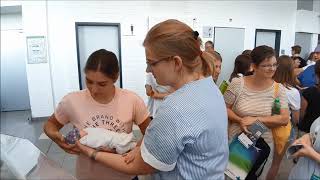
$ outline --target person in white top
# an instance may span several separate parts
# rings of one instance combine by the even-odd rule
[[[315,53],[316,52],[311,52],[309,56],[307,61],[307,65],[311,65],[315,64],[315,55],[314,57]]]
[[[151,116],[151,118],[154,118],[156,114],[156,111],[165,97],[174,92],[174,89],[169,86],[165,86],[159,85],[156,81],[156,80],[152,74],[153,73],[147,73],[146,78],[146,83],[145,85],[146,93],[148,97],[148,102],[147,106]]]
[[[299,91],[296,89],[297,83],[296,79],[294,77],[294,68],[292,59],[288,56],[284,55],[278,58],[278,67],[275,73],[274,78],[275,81],[282,84],[286,87],[286,91],[288,100],[289,109],[291,113],[291,117],[294,123],[297,124],[299,119],[299,115],[301,100]]]
[[[275,81],[282,84],[285,88],[285,89],[287,96],[289,111],[290,114],[291,112],[291,121],[292,125],[297,124],[299,120],[301,99],[299,91],[294,87],[297,87],[297,82],[294,75],[294,62],[289,56],[283,55],[278,58],[278,67],[273,77]],[[280,166],[282,160],[285,153],[285,151],[284,151],[280,154],[274,153],[274,157],[272,163],[274,167],[278,170]],[[289,142],[285,145],[288,146],[294,139],[294,128],[291,129],[291,134],[289,140]],[[277,174],[272,174],[275,175]]]

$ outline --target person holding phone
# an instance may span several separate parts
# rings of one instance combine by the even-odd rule
[[[315,179],[320,178],[320,117],[318,117],[314,122],[311,127],[310,129],[310,133],[306,134],[300,138],[295,141],[292,146],[299,150],[293,154],[292,155],[293,158],[299,158],[298,162],[297,163],[290,172],[289,179]],[[300,145],[300,148],[296,148],[299,147]]]

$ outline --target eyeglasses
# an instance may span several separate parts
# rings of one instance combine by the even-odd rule
[[[261,65],[259,66],[265,69],[269,69],[274,68],[276,69],[278,66],[278,64],[272,64],[274,65],[269,64],[267,65]]]
[[[147,59],[147,63],[146,61],[147,66],[147,70],[151,70],[152,67],[156,66],[159,62],[164,61],[170,60],[168,59],[172,57],[173,56],[168,56],[170,57],[160,58],[159,60],[155,60]]]

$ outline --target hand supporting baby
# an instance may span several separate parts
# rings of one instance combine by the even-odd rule
[[[140,150],[140,146],[136,146],[135,148],[128,152],[122,155],[124,158],[124,162],[128,164],[129,164],[134,161],[134,160],[137,155],[137,152],[138,154]]]

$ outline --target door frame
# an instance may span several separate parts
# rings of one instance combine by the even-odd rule
[[[255,42],[254,47],[256,47],[257,33],[260,32],[272,32],[276,33],[274,51],[275,49],[276,57],[279,57],[280,50],[281,36],[281,30],[265,29],[256,29],[255,32]]]
[[[81,74],[82,70],[80,66],[80,56],[79,43],[79,39],[78,28],[82,26],[100,26],[109,27],[107,26],[117,27],[118,31],[119,56],[118,58],[119,64],[119,72],[120,88],[124,87],[123,86],[122,81],[122,67],[121,48],[121,24],[119,23],[109,23],[91,22],[75,22],[76,43],[77,51],[77,60],[78,68],[79,86],[80,90],[84,89],[83,88],[81,82],[81,78],[82,80]]]

